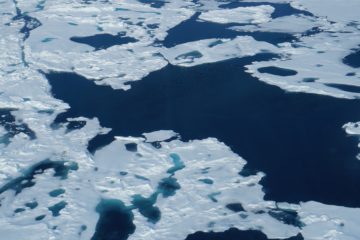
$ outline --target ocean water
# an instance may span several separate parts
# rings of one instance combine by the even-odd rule
[[[178,25],[168,31],[168,34],[165,39],[161,43],[166,47],[172,47],[184,43],[206,39],[217,38],[234,38],[237,36],[252,36],[255,40],[268,42],[272,44],[276,44],[286,42],[290,42],[296,40],[296,36],[288,33],[270,32],[257,32],[259,31],[249,32],[236,31],[228,28],[232,27],[241,26],[241,24],[230,23],[228,24],[222,24],[202,21],[198,20],[200,13],[197,13],[187,20],[182,22]]]

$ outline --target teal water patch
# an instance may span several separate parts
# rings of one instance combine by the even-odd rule
[[[25,210],[25,208],[18,208],[14,210],[14,213],[18,213],[26,211]]]
[[[35,209],[38,205],[38,202],[37,201],[33,201],[31,202],[25,203],[25,206],[31,209]]]
[[[34,220],[39,221],[43,220],[46,216],[47,215],[45,215],[40,215],[34,218],[36,219]]]
[[[161,217],[161,213],[158,207],[154,206],[154,203],[155,205],[157,199],[158,193],[154,193],[148,198],[146,198],[138,194],[133,196],[132,205],[133,203],[134,208],[138,209],[141,215],[142,215],[148,219],[148,221],[155,224],[159,221]]]
[[[49,38],[44,38],[44,39],[40,41],[43,43],[45,43],[53,41],[55,38],[47,37]]]
[[[181,187],[176,178],[170,177],[166,178],[165,178],[160,181],[158,187],[158,193],[161,193],[164,198],[171,197],[169,196],[174,196],[177,190],[179,190]]]
[[[174,165],[174,166],[168,169],[166,173],[173,174],[177,171],[181,170],[181,169],[185,168],[185,164],[182,161],[179,155],[174,153],[170,154],[170,157]]]
[[[79,236],[81,236],[83,232],[85,232],[87,230],[87,226],[85,225],[81,225],[79,233]]]
[[[212,201],[214,202],[218,202],[217,198],[216,200],[216,196],[217,196],[221,194],[221,192],[216,192],[208,194],[208,198]]]
[[[206,168],[201,169],[201,174],[205,174],[209,173],[209,171],[211,168],[210,167],[206,167]]]
[[[96,210],[100,215],[98,222],[96,226],[95,232],[91,239],[92,240],[126,240],[130,235],[134,233],[136,227],[133,222],[134,216],[130,208],[126,207],[122,201],[114,199],[102,199],[98,205],[97,204]]]
[[[66,207],[67,205],[68,204],[64,201],[60,201],[62,202],[59,202],[55,204],[52,206],[48,207],[48,209],[52,212],[52,216],[56,217],[59,216],[60,216],[60,211]]]
[[[49,196],[53,197],[57,197],[62,194],[66,192],[65,191],[64,189],[56,189],[54,190],[50,192],[49,191]]]
[[[14,190],[16,195],[20,193],[24,188],[28,188],[33,186],[37,183],[33,180],[35,176],[43,173],[49,169],[53,169],[55,173],[54,173],[53,177],[58,177],[63,180],[67,178],[69,172],[78,170],[78,164],[74,162],[58,161],[52,161],[48,159],[36,164],[23,171],[22,175],[9,181],[0,188],[0,194],[8,190]]]
[[[60,177],[62,179],[67,179],[68,175],[71,171],[77,171],[79,168],[77,163],[75,162],[63,162],[63,164],[61,165],[59,165],[54,168],[55,172],[54,176],[56,177]]]
[[[135,176],[134,174],[135,178],[146,181],[150,181],[151,180],[143,176],[135,174]]]
[[[211,185],[215,182],[211,179],[207,178],[203,179],[199,179],[199,181],[204,183],[207,184]]]

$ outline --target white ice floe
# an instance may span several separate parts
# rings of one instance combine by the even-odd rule
[[[210,39],[193,42],[190,42],[178,45],[172,48],[164,49],[161,52],[170,63],[174,65],[189,67],[202,64],[223,61],[228,59],[245,57],[248,56],[252,56],[261,53],[275,53],[279,50],[274,45],[264,42],[260,42],[249,36],[245,36],[241,37],[237,37],[233,39]]]
[[[289,1],[286,2],[290,2],[293,7],[306,10],[320,17],[324,17],[331,21],[347,23],[354,22],[359,22],[359,13],[358,15],[359,1],[357,0],[350,0],[346,1],[346,5],[342,0],[331,0],[326,2],[326,4],[321,0],[313,0],[309,1],[305,0],[297,0]]]
[[[233,26],[233,27],[229,28],[238,31],[253,32],[257,31],[270,32],[284,33],[297,34],[301,34],[307,31],[317,27],[322,27],[330,24],[325,20],[319,19],[311,16],[297,15],[291,15],[289,16],[279,17],[266,22],[254,25]]]
[[[283,52],[283,58],[264,62],[255,62],[247,66],[249,73],[267,83],[275,85],[289,91],[321,94],[344,98],[356,98],[360,97],[360,92],[352,92],[333,87],[328,84],[339,84],[347,86],[356,86],[360,87],[359,82],[360,78],[358,69],[355,69],[342,63],[342,59],[346,56],[351,53],[350,49],[356,47],[360,36],[360,32],[339,32],[334,33],[332,32],[325,32],[314,35],[301,38],[301,41],[295,44],[281,44],[279,51]],[[264,67],[271,67],[273,66],[281,68],[295,70],[297,74],[289,76],[280,76],[268,73],[262,73],[257,70]],[[307,80],[312,79],[312,81]]]
[[[359,141],[360,140],[360,122],[356,122],[356,123],[351,122],[346,124],[343,127],[348,135],[352,136],[356,136],[359,137]],[[360,152],[357,157],[360,161]],[[360,142],[359,142],[358,146],[360,149]]]
[[[275,9],[271,6],[267,5],[262,5],[255,7],[240,7],[232,9],[228,9],[214,10],[202,13],[199,18],[200,19],[206,21],[214,22],[224,24],[230,23],[245,24],[257,24],[267,22],[271,20],[271,15]]]
[[[163,141],[176,137],[178,137],[178,134],[171,130],[161,130],[157,131],[149,133],[143,133],[143,135],[146,139],[147,142]]]
[[[153,46],[154,42],[165,38],[167,30],[175,26],[190,17],[194,12],[188,9],[170,5],[171,9],[159,10],[137,4],[115,3],[111,5],[103,4],[92,5],[76,3],[71,5],[60,2],[56,4],[46,4],[44,11],[36,11],[30,14],[42,22],[42,26],[32,31],[30,36],[25,45],[25,51],[27,60],[33,67],[45,70],[66,71],[72,71],[93,80],[97,80],[96,83],[109,85],[116,89],[126,89],[130,87],[123,84],[128,81],[139,80],[151,72],[162,68],[168,63],[159,53],[158,48]],[[137,42],[95,51],[93,47],[71,41],[71,37],[82,37],[105,33],[115,35],[120,32],[137,40]],[[162,21],[164,17],[168,21]]]
[[[302,233],[305,239],[338,240],[354,240],[358,239],[360,235],[360,231],[358,227],[358,217],[360,213],[360,209],[356,209],[343,207],[339,206],[331,206],[323,204],[316,202],[307,202],[300,204],[301,208],[298,212],[302,220],[306,226],[302,229]]]
[[[260,229],[270,237],[289,237],[297,234],[298,228],[284,224],[266,214],[255,214],[255,210],[275,208],[274,202],[264,202],[262,188],[258,183],[263,176],[262,172],[250,177],[243,177],[238,174],[246,163],[242,158],[231,152],[229,148],[215,139],[210,139],[191,141],[186,143],[176,140],[167,143],[163,142],[160,149],[156,149],[151,145],[143,142],[142,138],[122,138],[118,137],[116,141],[95,153],[95,164],[97,168],[94,178],[99,189],[108,198],[122,199],[127,205],[131,205],[132,195],[139,194],[148,197],[155,192],[160,180],[169,176],[168,170],[174,166],[170,155],[177,154],[185,167],[175,172],[173,176],[182,187],[176,191],[175,195],[165,198],[160,195],[155,205],[161,210],[161,220],[155,224],[150,223],[136,211],[134,222],[137,227],[135,233],[128,239],[185,239],[187,235],[201,229],[206,230],[223,231],[231,227],[236,227],[240,229],[249,229],[253,228]],[[226,204],[239,202],[249,211],[244,218],[226,208]],[[128,152],[124,145],[128,143],[137,143],[137,152]],[[203,179],[211,180],[211,184],[203,183]],[[128,173],[120,178],[119,171]]]
[[[285,43],[280,45],[281,59],[258,63],[254,63],[248,66],[248,72],[260,79],[261,81],[278,86],[288,91],[299,92],[304,92],[328,95],[343,98],[359,98],[360,92],[358,91],[344,90],[353,87],[359,87],[360,74],[359,69],[345,65],[342,60],[354,50],[351,50],[358,47],[360,34],[359,25],[360,18],[357,12],[358,1],[351,1],[345,4],[337,0],[328,1],[325,5],[322,1],[306,1],[296,0],[290,2],[294,7],[306,10],[314,14],[316,18],[307,16],[294,16],[278,18],[259,26],[262,30],[269,31],[293,28],[295,32],[300,32],[301,27],[296,23],[306,21],[308,23],[300,25],[309,29],[313,21],[312,27],[317,27],[320,33],[314,33],[300,37],[299,42],[291,44]],[[292,76],[281,76],[265,73],[259,73],[258,68],[273,66],[297,71],[297,74]],[[235,28],[238,30],[253,31],[254,28],[246,26]],[[346,12],[346,14],[338,14],[342,12]]]

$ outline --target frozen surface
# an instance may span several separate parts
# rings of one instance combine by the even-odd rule
[[[281,59],[267,62],[253,64],[248,66],[249,72],[261,80],[278,86],[289,91],[322,94],[345,98],[359,98],[359,70],[350,66],[344,64],[342,60],[348,55],[359,45],[359,38],[360,30],[359,23],[360,19],[357,10],[358,0],[350,1],[345,4],[337,0],[329,1],[325,4],[321,1],[301,1],[297,0],[290,3],[295,7],[307,10],[314,14],[317,18],[307,17],[288,17],[287,26],[291,26],[295,31],[304,27],[309,28],[312,22],[312,26],[317,28],[315,32],[306,34],[299,38],[299,42],[282,44],[279,50],[283,52]],[[268,66],[274,66],[283,68],[292,69],[299,73],[294,76],[280,76],[264,73],[259,73],[257,69]],[[285,26],[282,22],[282,17],[260,27],[273,30]],[[296,18],[306,20],[307,24],[298,24]]]
[[[360,122],[356,122],[356,123],[351,122],[346,124],[343,127],[348,135],[353,136],[357,136],[359,139],[360,141]],[[359,155],[357,157],[360,161],[360,152]],[[359,148],[360,148],[360,143],[358,144]]]
[[[314,17],[301,15],[289,15],[291,16],[286,16],[278,18],[271,19],[271,20],[254,25],[250,25],[236,26],[230,28],[239,31],[247,31],[251,32],[255,31],[274,32],[282,32],[287,33],[300,34],[312,29],[312,28],[319,27],[328,23],[324,20],[321,20]]]
[[[198,231],[223,231],[231,227],[262,230],[268,237],[286,238],[301,232],[305,239],[359,239],[359,209],[354,209],[311,202],[292,205],[263,200],[264,193],[259,182],[265,173],[259,173],[245,177],[238,174],[247,162],[231,151],[227,146],[213,138],[183,142],[178,139],[168,140],[180,137],[170,130],[143,134],[145,138],[117,137],[115,141],[92,156],[87,150],[87,143],[95,136],[110,130],[101,127],[97,119],[73,119],[87,122],[82,128],[70,131],[64,126],[52,127],[56,115],[68,109],[67,105],[51,96],[49,84],[40,71],[72,71],[117,89],[130,89],[126,82],[139,80],[151,72],[162,68],[169,63],[186,67],[267,52],[278,54],[280,59],[254,63],[248,66],[248,71],[261,80],[289,91],[315,93],[344,98],[359,98],[360,91],[343,90],[335,86],[360,87],[359,70],[344,64],[341,60],[360,45],[359,0],[342,1],[298,0],[291,1],[292,6],[314,13],[315,17],[305,16],[289,16],[271,19],[273,8],[265,4],[257,7],[226,9],[219,9],[220,2],[214,1],[170,1],[160,8],[155,8],[137,1],[95,1],[88,4],[70,0],[62,1],[2,0],[0,4],[0,109],[12,109],[16,121],[24,122],[37,136],[33,139],[21,132],[7,139],[5,129],[0,126],[0,186],[24,175],[33,166],[45,160],[78,164],[78,169],[69,171],[65,179],[56,175],[56,171],[51,168],[38,172],[31,183],[21,183],[25,186],[19,194],[10,189],[0,194],[0,233],[9,240],[28,239],[90,239],[94,232],[99,215],[95,210],[101,198],[114,198],[122,201],[129,206],[135,194],[148,197],[156,191],[160,182],[172,174],[180,186],[173,195],[166,197],[159,195],[155,203],[161,212],[161,219],[154,225],[140,214],[138,210],[133,210],[136,230],[130,239],[184,239],[188,234]],[[241,24],[232,28],[238,31],[290,32],[298,35],[298,42],[275,45],[256,41],[248,36],[231,39],[208,39],[167,48],[160,44],[169,29],[190,18],[196,12],[201,12],[200,20],[223,24],[232,23]],[[89,45],[74,42],[69,38],[91,36],[102,33],[115,35],[121,33],[138,41],[114,46],[97,51]],[[295,211],[303,227],[285,224],[268,213],[273,210],[282,211],[285,209]],[[258,69],[271,66],[296,71],[296,75],[284,76],[258,72]],[[351,135],[360,135],[359,123],[349,123],[344,126],[346,132]],[[241,203],[245,212],[235,213],[225,206],[231,203]],[[158,149],[148,142],[164,141]],[[130,152],[125,146],[130,143],[137,145]],[[48,194],[58,189],[64,189],[60,195]],[[267,2],[291,2],[273,0]],[[313,28],[314,32],[303,33]]]
[[[237,58],[256,55],[256,54],[270,52],[277,53],[277,48],[271,44],[264,42],[259,42],[248,36],[243,37],[237,37],[233,39],[210,39],[187,43],[175,46],[175,47],[162,50],[162,54],[166,57],[171,64],[189,67],[201,64],[216,62],[226,60],[226,59]]]
[[[268,5],[264,5],[257,7],[241,7],[233,9],[216,10],[205,12],[200,15],[200,19],[213,22],[224,24],[228,23],[249,24],[257,24],[266,22],[270,21],[272,12],[274,11],[274,8]]]
[[[159,131],[148,133],[144,133],[143,135],[146,139],[147,142],[153,142],[160,141],[164,141],[178,136],[178,134],[171,130],[159,130]]]

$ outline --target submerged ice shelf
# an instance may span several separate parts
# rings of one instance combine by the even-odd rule
[[[359,209],[328,205],[312,201],[290,204],[264,200],[265,193],[261,181],[266,173],[243,174],[246,161],[217,139],[205,137],[201,140],[182,141],[181,136],[172,130],[144,131],[142,137],[127,137],[121,136],[92,155],[87,150],[89,140],[112,130],[101,127],[99,120],[80,116],[68,119],[66,124],[53,124],[57,115],[68,110],[69,105],[53,97],[48,82],[43,73],[53,71],[68,71],[84,76],[100,84],[131,91],[129,82],[138,80],[170,64],[188,68],[200,65],[264,53],[272,53],[275,58],[248,64],[248,72],[262,81],[278,86],[288,91],[315,93],[350,99],[359,98],[359,69],[356,63],[360,30],[357,9],[359,5],[358,0],[349,0],[345,5],[342,1],[332,0],[324,5],[323,1],[251,0],[239,2],[207,0],[191,1],[59,1],[5,0],[0,2],[0,173],[0,233],[9,240],[88,239],[97,240],[109,233],[129,239],[192,239],[200,236],[199,232],[222,232],[234,227],[245,234],[253,228],[260,239],[272,238],[349,240],[358,238]],[[189,42],[184,38],[171,43],[173,30],[183,22],[187,24],[195,22],[209,32]],[[352,123],[343,122],[344,133],[354,136],[360,135],[358,119],[349,119]],[[123,226],[109,225],[107,221],[128,219]],[[228,36],[212,36],[211,27],[219,29]],[[93,45],[93,39],[110,40],[104,45]]]

